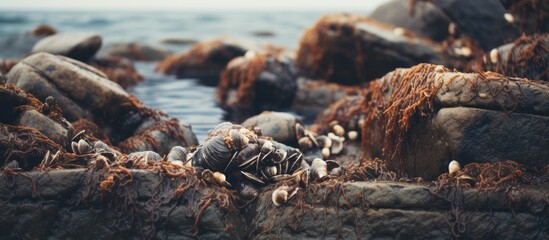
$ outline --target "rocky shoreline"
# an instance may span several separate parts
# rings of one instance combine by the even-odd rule
[[[6,211],[0,218],[0,234],[8,239],[28,238],[39,239],[93,238],[98,239],[170,238],[243,239],[300,238],[392,238],[543,239],[549,237],[549,93],[549,36],[544,14],[531,10],[530,5],[491,0],[472,10],[473,0],[423,1],[394,0],[375,10],[371,18],[352,14],[327,14],[304,33],[297,51],[274,46],[256,46],[226,36],[195,44],[186,52],[174,54],[138,43],[117,44],[101,49],[102,36],[92,33],[59,33],[50,26],[39,26],[10,45],[10,59],[1,60],[0,71],[0,129],[0,207]],[[215,98],[220,107],[228,110],[236,121],[219,123],[200,144],[190,125],[145,105],[125,90],[145,80],[134,68],[134,61],[156,61],[159,73],[200,79],[203,85],[217,86]],[[316,119],[313,124],[290,113],[280,112],[288,109]],[[539,12],[549,7],[541,3]],[[525,19],[525,11],[534,17]]]

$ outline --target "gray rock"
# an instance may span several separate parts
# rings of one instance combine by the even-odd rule
[[[454,22],[455,22],[462,32],[467,35],[476,40],[481,47],[485,50],[489,50],[496,47],[513,40],[519,36],[519,32],[515,29],[513,25],[507,22],[504,17],[506,10],[499,0],[486,0],[482,1],[470,0],[435,0],[434,3]]]
[[[423,37],[437,41],[442,41],[449,35],[448,28],[450,21],[446,15],[432,3],[427,1],[417,1],[410,9],[410,1],[406,0],[393,0],[378,7],[370,16],[374,19],[384,23],[408,29]]]
[[[157,61],[162,60],[170,54],[170,52],[164,49],[135,42],[131,42],[129,43],[116,43],[110,44],[102,48],[97,55],[101,58],[112,56],[122,57],[137,61]]]
[[[549,193],[545,187],[525,187],[518,191],[512,191],[511,197],[506,197],[506,192],[463,190],[461,199],[464,203],[462,207],[453,205],[448,201],[431,193],[435,188],[422,184],[411,184],[388,182],[352,182],[348,183],[318,186],[309,190],[302,190],[284,206],[277,207],[272,203],[271,196],[272,191],[263,192],[250,214],[253,218],[251,235],[259,239],[283,238],[290,239],[348,238],[353,239],[402,238],[449,239],[459,236],[468,239],[484,239],[490,237],[505,239],[532,238],[546,238],[549,231],[548,224],[549,218],[545,212],[534,206],[547,206],[543,199]],[[454,216],[451,212],[451,207],[457,207],[461,210],[461,220],[467,219],[467,223],[453,233]],[[509,199],[517,199],[516,203]]]
[[[157,65],[156,70],[164,74],[175,75],[180,78],[197,78],[205,84],[214,86],[218,83],[221,73],[229,61],[236,57],[243,56],[248,50],[257,49],[255,46],[227,37],[222,37],[193,45],[190,50],[184,53],[169,56]]]
[[[16,121],[16,125],[23,126],[36,129],[49,138],[58,144],[62,146],[69,146],[70,140],[69,132],[67,127],[63,126],[59,123],[42,114],[35,110],[30,109],[22,112]]]
[[[410,31],[381,23],[375,20],[357,15],[345,14],[333,14],[323,16],[314,27],[307,30],[302,38],[297,56],[297,68],[308,77],[315,79],[323,79],[330,82],[335,82],[348,85],[355,85],[369,81],[382,76],[397,67],[407,67],[422,63],[451,64],[447,60],[442,46],[423,38],[418,37]]]
[[[90,172],[83,169],[74,170],[54,170],[47,172],[29,172],[29,179],[20,175],[11,178],[15,183],[12,188],[4,177],[0,181],[1,204],[4,213],[0,217],[0,233],[4,239],[16,239],[22,235],[36,239],[127,239],[168,237],[172,239],[203,238],[228,239],[243,238],[245,231],[244,225],[232,197],[216,186],[202,186],[198,189],[194,186],[178,195],[170,188],[171,184],[188,184],[187,180],[197,182],[196,175],[186,175],[190,179],[161,177],[157,172],[132,170],[133,181],[123,190],[130,195],[119,195],[114,191],[100,190],[98,184],[90,184],[89,180],[95,179],[100,180],[98,172]],[[226,196],[218,198],[226,201],[215,199],[219,196]],[[124,197],[129,201],[124,203]]]
[[[43,52],[66,56],[73,59],[85,61],[91,58],[100,48],[102,43],[102,39],[100,35],[93,33],[58,33],[45,38],[36,43],[32,49],[32,53]]]
[[[253,127],[259,127],[263,136],[272,137],[276,141],[286,144],[296,144],[296,137],[295,126],[298,120],[295,116],[289,113],[265,111],[260,114],[247,119],[247,120],[242,123],[243,126],[248,128]]]

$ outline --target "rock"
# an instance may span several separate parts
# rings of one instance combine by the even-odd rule
[[[364,96],[360,112],[367,115],[362,126],[363,146],[366,156],[380,156],[386,158],[389,167],[409,176],[420,176],[426,179],[432,179],[446,171],[448,162],[455,159],[462,164],[473,162],[491,162],[510,159],[531,167],[541,167],[546,165],[549,153],[545,148],[549,143],[546,138],[549,121],[549,85],[544,82],[510,78],[491,72],[472,74],[452,72],[440,66],[422,64],[409,69],[399,69],[370,84]]]
[[[157,61],[162,60],[170,54],[170,52],[166,50],[157,47],[146,45],[140,43],[134,42],[128,43],[118,43],[110,44],[101,49],[98,54],[98,58],[120,57],[129,59],[135,61]]]
[[[136,70],[132,61],[126,58],[117,56],[108,56],[104,57],[93,58],[87,63],[96,68],[105,74],[109,80],[111,80],[126,89],[137,84],[138,83],[143,81],[144,77]]]
[[[506,44],[497,48],[493,49],[483,56],[471,64],[471,72],[488,71],[492,71],[500,73],[506,76],[528,78],[528,79],[549,81],[549,34],[528,36],[523,35],[512,43]]]
[[[493,48],[497,47],[514,39],[519,36],[519,32],[509,23],[505,20],[504,15],[507,12],[499,0],[488,0],[479,2],[475,0],[435,0],[434,4],[440,8],[459,28],[461,32],[476,40],[483,49],[487,51]]]
[[[526,206],[547,206],[543,199],[548,192],[546,188],[533,186],[524,187],[519,191],[512,191],[511,195],[519,199],[516,203],[505,196],[506,192],[466,190],[459,191],[464,195],[452,201],[462,201],[464,205],[450,204],[451,201],[432,194],[434,189],[425,184],[412,184],[389,182],[361,182],[343,183],[335,182],[300,190],[286,205],[277,207],[271,201],[272,190],[263,192],[256,205],[251,207],[252,211],[249,215],[253,217],[251,235],[259,239],[281,238],[288,239],[315,239],[322,238],[333,239],[345,237],[360,239],[395,238],[449,239],[454,237],[470,239],[482,239],[489,237],[509,239],[547,237],[549,217],[539,208]],[[467,223],[460,226],[459,230],[452,225],[467,218]],[[460,210],[457,220],[451,209]]]
[[[518,29],[520,33],[525,33],[530,35],[537,33],[545,33],[549,32],[549,15],[545,13],[549,12],[549,2],[541,0],[529,1],[500,0],[512,18],[510,18],[514,21],[509,22],[512,24]]]
[[[348,14],[333,14],[324,16],[311,28],[307,29],[301,40],[297,56],[297,68],[307,76],[316,79],[324,79],[330,82],[335,82],[348,85],[355,85],[369,81],[381,76],[397,67],[412,66],[422,62],[438,63],[446,63],[444,51],[441,46],[428,40],[416,36],[410,31],[381,23],[369,18]]]
[[[247,128],[259,127],[263,136],[271,137],[276,141],[289,145],[296,145],[296,137],[295,126],[298,120],[295,116],[289,113],[277,112],[265,111],[260,114],[252,117],[243,122],[242,125]]]
[[[79,238],[124,239],[151,238],[198,238],[235,239],[244,238],[245,226],[237,208],[232,193],[215,186],[207,186],[197,178],[195,173],[184,169],[185,176],[169,177],[164,174],[152,171],[132,170],[128,187],[114,181],[112,190],[104,190],[100,185],[108,176],[100,177],[101,173],[112,176],[112,173],[82,169],[74,170],[52,170],[48,172],[30,172],[27,179],[21,175],[0,179],[1,206],[4,210],[0,220],[0,234],[7,239],[16,239],[22,234],[30,238],[72,239]],[[124,173],[117,176],[127,179]],[[179,187],[184,191],[174,191]],[[13,186],[7,181],[13,181]]]
[[[364,97],[362,94],[352,95],[345,96],[332,104],[326,109],[317,116],[315,122],[321,130],[328,130],[329,123],[333,121],[337,121],[342,127],[348,131],[356,131],[361,132],[361,127],[363,122],[366,117],[366,113],[362,112],[361,106],[364,100]]]
[[[32,53],[43,52],[47,52],[52,54],[61,55],[78,60],[85,61],[94,56],[101,46],[102,42],[101,36],[93,33],[59,33],[47,37],[37,42],[32,49]]]
[[[187,38],[166,38],[168,39],[163,39],[161,42],[165,44],[174,45],[189,45],[198,43],[198,40]]]
[[[35,129],[39,131],[53,141],[62,146],[69,146],[70,140],[69,131],[67,127],[62,125],[58,123],[46,116],[40,113],[35,110],[29,109],[31,110],[26,110],[21,113],[16,121],[16,125],[27,127]]]
[[[171,119],[164,113],[144,106],[137,99],[126,92],[117,84],[107,79],[103,73],[92,67],[81,62],[60,56],[56,56],[46,53],[37,53],[23,60],[12,69],[8,75],[8,81],[33,94],[43,101],[48,96],[53,96],[69,121],[73,122],[82,119],[92,120],[105,133],[115,146],[122,146],[125,151],[130,152],[140,150],[153,150],[161,154],[167,154],[170,148],[177,145],[186,146],[199,144],[188,125],[180,124],[176,119]]]
[[[405,28],[423,37],[437,41],[441,41],[449,37],[448,28],[450,21],[446,15],[431,2],[427,1],[417,1],[412,4],[407,0],[393,0],[378,7],[370,16],[372,18],[378,21],[398,27]]]
[[[256,49],[256,47],[244,43],[231,38],[223,37],[193,45],[188,52],[178,54],[169,56],[157,65],[156,70],[161,73],[166,74],[175,75],[179,78],[197,78],[206,84],[214,86],[218,83],[221,73],[229,61],[239,56],[243,56],[248,50]]]
[[[320,80],[312,80],[304,78],[298,78],[297,83],[298,87],[291,108],[306,118],[314,119],[317,114],[325,109],[333,103],[348,95],[357,95],[360,91],[360,87],[353,87],[331,83]]]
[[[216,92],[216,100],[222,107],[229,108],[242,108],[253,109],[257,111],[266,110],[271,110],[290,107],[297,89],[296,76],[294,66],[294,62],[290,54],[281,50],[277,50],[269,52],[258,53],[254,56],[240,57],[234,59],[227,65],[227,69],[223,73]]]
[[[53,35],[57,33],[57,30],[52,27],[52,26],[45,24],[41,24],[37,26],[31,31],[31,33],[32,35],[37,36],[48,36]]]

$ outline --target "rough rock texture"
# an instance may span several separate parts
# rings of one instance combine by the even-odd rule
[[[531,167],[544,167],[549,159],[549,152],[546,147],[549,143],[546,137],[549,132],[549,85],[545,82],[510,78],[491,72],[472,74],[457,73],[432,65],[419,65],[409,69],[398,69],[370,85],[365,96],[360,113],[368,115],[362,127],[363,145],[366,155],[385,157],[390,167],[409,176],[420,176],[426,179],[431,179],[446,171],[447,164],[452,160],[457,160],[463,164],[474,162],[490,162],[510,159]]]
[[[507,22],[504,17],[506,10],[499,0],[485,0],[481,1],[473,0],[435,0],[434,3],[454,22],[455,22],[462,32],[467,35],[476,40],[484,50],[489,50],[511,41],[519,36],[519,32],[515,29],[513,25]]]
[[[482,71],[492,71],[500,73],[507,76],[527,78],[529,79],[549,81],[549,34],[543,34],[539,35],[534,35],[530,36],[524,35],[513,42],[499,47],[492,50],[471,64],[471,71],[475,72]]]
[[[295,126],[298,121],[295,115],[289,113],[265,111],[260,114],[247,119],[247,120],[242,123],[243,126],[248,128],[259,127],[263,136],[267,136],[273,138],[275,141],[283,143],[287,145],[296,145],[296,137]]]
[[[360,87],[354,87],[325,82],[326,81],[312,80],[304,78],[298,78],[297,83],[298,87],[291,108],[302,116],[312,119],[319,113],[335,102],[348,95],[357,95],[360,91]]]
[[[206,84],[215,86],[218,83],[221,73],[229,61],[239,56],[243,56],[246,52],[255,48],[255,47],[228,37],[221,37],[205,42],[200,43],[192,46],[188,52],[169,56],[157,65],[156,71],[166,74],[175,75],[180,78],[197,78]]]
[[[89,59],[98,51],[101,46],[102,42],[101,36],[93,33],[59,33],[46,37],[35,44],[32,50],[32,53],[43,52],[66,56],[73,59],[84,61]]]
[[[103,73],[92,67],[81,62],[60,56],[56,56],[46,53],[38,53],[24,59],[11,70],[7,77],[9,82],[34,95],[43,101],[49,96],[54,96],[65,117],[72,122],[81,119],[89,119],[99,126],[109,137],[113,144],[128,152],[143,150],[153,150],[165,155],[175,145],[187,146],[196,145],[198,142],[189,125],[181,124],[178,120],[170,118],[165,114],[142,105],[139,101],[125,91],[117,84],[107,79]]]
[[[296,74],[292,53],[279,49],[274,50],[256,54],[255,56],[239,57],[230,61],[222,75],[216,91],[216,100],[222,107],[229,108],[243,108],[252,109],[256,111],[269,110],[273,110],[290,107],[297,89]]]
[[[127,185],[119,188],[113,187],[111,192],[100,188],[100,183],[92,181],[106,172],[95,172],[83,169],[55,170],[47,172],[38,172],[20,173],[15,176],[9,173],[0,179],[0,206],[3,210],[0,216],[0,234],[5,239],[18,239],[22,237],[36,239],[147,239],[158,238],[181,239],[199,238],[204,239],[229,239],[242,238],[246,232],[231,194],[214,186],[207,186],[202,183],[198,186],[186,186],[190,182],[198,184],[195,176],[183,176],[161,179],[161,174],[150,171],[132,170]],[[128,176],[122,174],[114,181],[126,181]]]
[[[55,142],[63,146],[69,146],[70,141],[69,137],[69,129],[61,124],[55,121],[43,114],[35,110],[30,109],[22,112],[16,121],[16,125],[23,126],[35,129],[39,131]]]
[[[370,16],[372,18],[381,22],[408,29],[423,37],[438,41],[444,40],[448,35],[448,28],[450,21],[446,15],[431,2],[425,1],[421,1],[411,5],[409,0],[393,0],[378,7]]]
[[[398,239],[449,239],[459,237],[467,239],[481,239],[492,238],[503,239],[548,238],[548,229],[547,203],[544,199],[549,192],[543,187],[527,187],[519,191],[515,190],[508,193],[502,192],[478,192],[474,190],[462,190],[463,212],[458,213],[461,220],[467,219],[466,223],[456,221],[450,203],[441,197],[434,196],[431,192],[434,188],[423,184],[410,184],[390,182],[352,182],[350,183],[332,183],[328,185],[311,187],[306,191],[302,190],[283,207],[277,207],[272,203],[270,191],[263,193],[249,216],[254,218],[250,222],[253,230],[248,236],[260,239],[318,239],[322,238],[369,239],[385,238]],[[461,224],[454,228],[453,224]]]
[[[100,58],[111,57],[113,56],[127,58],[136,61],[158,61],[162,60],[170,54],[170,52],[161,48],[156,47],[142,44],[137,42],[132,42],[128,43],[118,43],[110,44],[102,48],[97,55]]]
[[[297,56],[297,66],[305,75],[314,79],[322,79],[343,84],[352,85],[366,82],[382,76],[397,67],[407,67],[422,63],[434,63],[438,64],[445,63],[443,49],[435,43],[419,37],[407,30],[384,24],[372,19],[350,14],[333,14],[323,16],[313,27],[306,30],[301,40]]]

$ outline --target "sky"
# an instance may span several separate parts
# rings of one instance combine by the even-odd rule
[[[355,11],[371,9],[372,7],[388,1],[389,0],[283,0],[189,0],[86,0],[0,0],[0,10],[91,10],[144,11],[206,11],[210,10],[251,11],[286,10],[293,10],[297,11],[314,10],[339,11]]]

